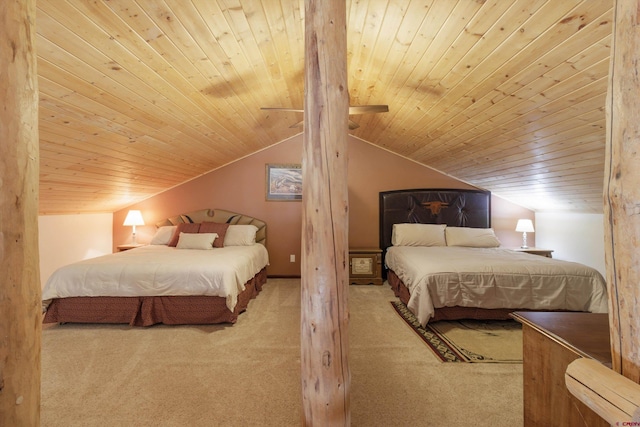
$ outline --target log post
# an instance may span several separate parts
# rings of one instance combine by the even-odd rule
[[[615,0],[614,5],[614,18],[608,91],[606,107],[607,121],[604,195],[605,231],[605,259],[607,267],[607,279],[609,294],[609,318],[610,322],[613,369],[636,383],[640,383],[640,152],[640,78],[638,74],[640,55],[640,0]]]
[[[41,287],[39,278],[38,219],[39,150],[38,143],[38,97],[35,42],[35,0],[0,1],[0,426],[38,426],[40,411]]]
[[[619,425],[637,426],[640,421],[640,385],[623,376],[595,360],[588,358],[578,358],[569,364],[565,373],[565,383],[569,392],[611,425]]]
[[[303,168],[303,184],[301,284],[301,374],[304,424],[322,426],[346,426],[350,424],[350,373],[348,363],[348,199],[347,176],[348,98],[346,63],[346,5],[344,0],[307,0],[305,11],[305,87]]]

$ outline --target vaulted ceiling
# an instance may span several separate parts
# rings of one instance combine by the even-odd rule
[[[37,0],[37,45],[40,100],[40,214],[111,212],[300,133],[289,126],[303,119],[301,113],[264,111],[261,106],[303,108],[304,4],[303,0],[104,0]],[[389,113],[350,116],[360,126],[350,134],[533,209],[601,213],[605,148],[605,107],[612,21],[612,2],[599,0],[457,0],[347,0],[349,89],[351,105],[388,104]]]

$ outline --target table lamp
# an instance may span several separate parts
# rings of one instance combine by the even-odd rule
[[[519,219],[517,223],[516,230],[518,232],[522,232],[523,234],[523,243],[521,247],[522,248],[528,248],[527,243],[527,232],[534,232],[533,222],[529,219]]]
[[[142,226],[144,223],[140,210],[130,210],[127,215],[123,224],[125,226],[133,226],[133,233],[132,242],[136,244],[136,226],[138,225]]]

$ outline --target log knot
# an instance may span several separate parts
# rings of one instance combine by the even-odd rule
[[[329,351],[325,351],[322,356],[322,366],[328,368],[331,366],[332,360],[331,354]]]

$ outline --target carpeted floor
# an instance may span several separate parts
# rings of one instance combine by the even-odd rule
[[[298,426],[301,420],[299,336],[299,279],[269,279],[263,291],[233,326],[193,326],[137,328],[106,325],[47,325],[43,328],[41,425],[45,427],[136,426]],[[351,425],[356,426],[443,426],[447,425],[522,426],[522,366],[517,364],[441,363],[395,312],[388,302],[394,298],[389,286],[350,286],[350,313]]]
[[[428,323],[424,328],[412,312],[399,300],[390,301],[394,308],[407,324],[443,362],[498,363],[522,363],[522,331],[521,324],[514,320],[460,320],[452,321],[442,320]]]

